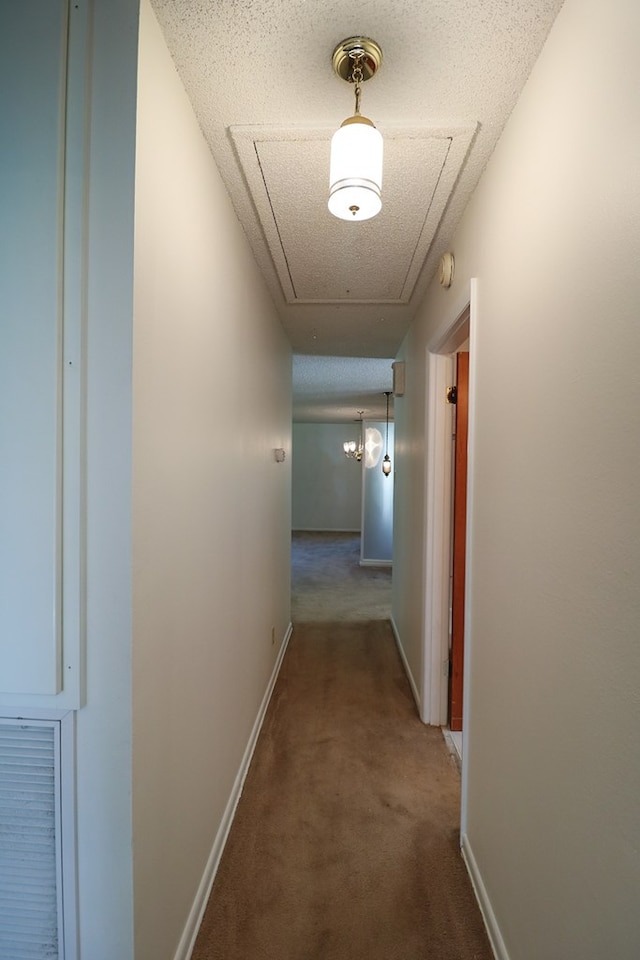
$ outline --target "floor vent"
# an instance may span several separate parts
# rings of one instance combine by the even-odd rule
[[[60,937],[62,909],[61,887],[60,786],[60,722],[50,721],[0,719],[0,956],[18,960],[59,960],[64,956]]]

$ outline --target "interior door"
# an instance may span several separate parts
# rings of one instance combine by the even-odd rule
[[[452,731],[461,731],[463,727],[464,622],[465,588],[466,532],[467,476],[468,400],[469,353],[461,352],[456,355],[457,387],[455,414],[454,495],[453,524],[452,601],[452,614],[449,691],[449,726]]]

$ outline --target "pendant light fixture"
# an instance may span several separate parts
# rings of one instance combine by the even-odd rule
[[[383,145],[382,137],[371,120],[360,114],[361,84],[374,76],[382,62],[382,50],[374,40],[362,37],[351,37],[341,42],[333,52],[333,68],[338,77],[354,85],[355,97],[355,114],[346,119],[331,138],[330,183],[328,206],[331,213],[340,219],[358,221],[370,219],[378,214],[382,204],[381,200]]]
[[[360,433],[358,441],[350,440],[343,443],[343,448],[346,456],[359,462],[362,460],[364,450],[363,435],[362,431],[363,425],[362,416],[365,410],[358,410],[359,417],[357,422],[360,422]]]
[[[391,391],[385,391],[386,401],[386,428],[385,451],[385,455],[382,464],[382,471],[385,476],[390,476],[392,469],[392,464],[389,456],[388,449],[389,416],[389,398],[391,394]]]

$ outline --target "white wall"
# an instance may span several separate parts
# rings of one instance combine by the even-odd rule
[[[424,553],[425,519],[425,372],[423,360],[426,351],[422,325],[415,323],[409,332],[397,357],[405,361],[405,396],[394,399],[394,523],[393,542],[392,619],[397,637],[403,649],[406,666],[410,673],[413,688],[422,700],[424,696],[421,686],[425,577]]]
[[[470,277],[478,280],[477,310],[472,317],[472,355],[475,359],[475,454],[472,466],[471,536],[468,629],[471,652],[466,723],[466,848],[484,888],[501,953],[512,960],[603,960],[633,960],[640,942],[639,888],[640,776],[636,735],[640,705],[639,591],[640,537],[637,491],[640,328],[637,317],[640,288],[639,134],[637,93],[640,74],[635,48],[640,26],[640,10],[634,0],[567,0],[453,242],[457,278],[448,293],[434,283],[400,354],[407,363],[407,398],[396,406],[397,490],[402,513],[396,533],[394,613],[410,658],[419,655],[412,632],[420,627],[421,567],[410,573],[422,553],[425,362],[427,345],[436,342],[468,301]]]
[[[77,819],[80,956],[97,960],[132,959],[133,922],[131,844],[131,365],[133,254],[133,218],[137,33],[137,6],[129,0],[98,0],[94,5],[94,34],[91,87],[90,176],[88,186],[88,237],[86,279],[87,421],[86,509],[87,519],[86,572],[86,706],[77,714]]]
[[[362,465],[344,455],[343,445],[345,441],[359,438],[360,423],[347,424],[325,423],[294,423],[293,428],[292,512],[292,525],[294,530],[334,530],[359,531],[361,525]]]
[[[392,563],[394,479],[393,474],[394,452],[393,446],[394,424],[390,423],[388,429],[388,450],[393,471],[386,477],[382,471],[382,464],[386,449],[385,444],[386,426],[384,421],[365,421],[365,455],[363,459],[362,484],[361,563],[368,563],[385,565]]]
[[[141,14],[136,189],[133,457],[133,809],[136,960],[172,959],[214,844],[250,734],[289,623],[290,582],[291,352],[147,0]],[[286,449],[286,463],[275,463],[275,447]]]

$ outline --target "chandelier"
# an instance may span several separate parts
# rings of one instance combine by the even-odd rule
[[[355,100],[354,115],[346,119],[332,137],[330,164],[330,184],[328,206],[331,213],[340,219],[362,221],[378,215],[382,205],[381,196],[383,153],[383,138],[371,120],[360,114],[361,84],[374,76],[382,61],[382,50],[374,40],[362,37],[351,37],[341,42],[334,51],[332,60],[334,71],[341,79],[354,84]]]
[[[362,416],[365,410],[358,410],[357,412],[359,416],[358,420],[354,422],[360,422],[360,432],[358,440],[348,440],[343,443],[344,454],[349,458],[354,459],[359,462],[362,460],[364,450],[363,435],[363,425]]]

